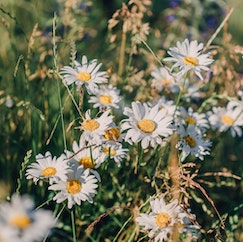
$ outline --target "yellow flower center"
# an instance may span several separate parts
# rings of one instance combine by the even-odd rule
[[[145,119],[138,121],[137,126],[139,129],[146,133],[151,133],[156,129],[156,125],[154,121],[146,119]]]
[[[103,149],[103,152],[107,154],[111,154],[109,155],[114,156],[116,155],[116,150],[110,149],[106,147],[106,148]]]
[[[91,74],[90,74],[86,72],[79,72],[76,76],[77,79],[81,81],[86,82],[90,81],[91,77]]]
[[[86,156],[88,157],[82,157],[79,162],[80,164],[84,166],[85,169],[89,168],[93,168],[93,163],[90,157]]]
[[[188,135],[184,137],[184,139],[191,148],[194,148],[196,145],[196,140],[190,136]]]
[[[96,120],[92,120],[92,119],[90,120],[86,120],[82,123],[82,127],[86,130],[89,131],[93,131],[99,128],[99,124]]]
[[[116,128],[111,128],[107,130],[106,129],[104,137],[108,140],[116,141],[120,136],[120,133],[118,129]]]
[[[234,123],[234,119],[227,115],[222,115],[221,118],[221,122],[224,124],[228,125],[232,125]]]
[[[162,212],[157,215],[155,221],[156,219],[156,224],[161,228],[167,227],[171,222],[171,217],[166,213]]]
[[[196,120],[193,118],[189,116],[188,115],[185,119],[185,122],[188,124],[196,124]]]
[[[186,65],[195,66],[199,65],[198,64],[198,62],[197,58],[193,57],[191,57],[187,56],[189,57],[184,57],[183,60]]]
[[[42,175],[46,177],[54,176],[55,175],[57,171],[56,172],[56,168],[52,167],[48,167],[43,170],[42,171]]]
[[[11,219],[10,223],[11,225],[16,227],[20,229],[25,229],[30,226],[31,222],[31,218],[30,220],[29,216],[25,215],[19,215]]]
[[[112,101],[111,97],[108,95],[103,95],[99,97],[99,100],[101,104],[107,105],[111,103]]]
[[[71,180],[67,182],[66,188],[68,192],[68,193],[72,194],[76,194],[80,192],[82,188],[82,184],[77,180]]]

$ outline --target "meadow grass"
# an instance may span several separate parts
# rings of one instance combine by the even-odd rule
[[[178,107],[191,108],[196,112],[210,116],[213,107],[225,107],[228,103],[236,101],[238,108],[243,110],[242,77],[242,53],[243,47],[234,36],[236,30],[242,35],[241,30],[231,25],[231,20],[236,18],[233,3],[224,1],[152,1],[148,0],[138,1],[73,1],[67,0],[45,1],[3,0],[0,4],[0,112],[1,136],[0,150],[0,203],[10,201],[13,194],[28,195],[35,201],[36,209],[47,209],[52,211],[57,221],[56,225],[49,234],[43,236],[43,241],[153,241],[153,237],[149,237],[148,230],[142,228],[136,220],[140,214],[151,212],[150,199],[155,199],[163,195],[166,203],[176,200],[191,217],[190,225],[195,225],[195,229],[187,229],[181,234],[177,224],[173,225],[168,241],[243,241],[242,200],[242,171],[243,144],[241,135],[232,135],[231,128],[239,121],[238,127],[242,132],[241,111],[233,123],[223,130],[215,129],[208,125],[207,132],[203,132],[203,138],[208,138],[212,144],[209,154],[200,159],[197,155],[189,154],[183,162],[181,150],[177,148],[180,132],[174,132],[163,139],[164,143],[144,148],[140,141],[128,143],[124,138],[127,131],[122,129],[121,145],[127,150],[119,166],[109,154],[96,170],[102,176],[92,203],[85,201],[80,205],[76,204],[70,209],[66,202],[58,203],[52,199],[58,192],[48,190],[49,184],[41,178],[36,185],[32,179],[26,179],[26,171],[30,165],[36,162],[36,155],[50,151],[52,155],[58,157],[67,150],[72,150],[74,141],[78,142],[83,131],[80,127],[85,119],[85,112],[90,108],[92,116],[103,114],[105,109],[94,108],[89,101],[92,95],[84,86],[68,85],[61,71],[64,66],[75,67],[75,60],[80,63],[83,55],[87,56],[88,60],[98,59],[98,63],[103,63],[101,68],[108,76],[108,83],[119,89],[121,98],[118,109],[110,109],[119,130],[128,117],[124,113],[125,107],[131,107],[132,102],[136,101],[153,106],[155,101],[163,97],[174,102],[176,108],[171,115],[175,127],[182,114],[177,116]],[[183,42],[187,38],[204,44],[204,53],[210,53],[210,58],[214,59],[209,71],[204,72],[202,82],[191,72],[184,73],[177,93],[164,83],[161,91],[152,84],[152,71],[166,66],[169,72],[171,65],[163,59],[168,56],[168,49],[175,46],[177,41]],[[186,97],[190,86],[186,86],[187,79],[199,85],[195,91]],[[97,144],[87,144],[91,152]],[[0,214],[0,227],[4,223]],[[200,95],[194,99],[195,92]],[[175,77],[175,73],[171,72],[171,76]]]

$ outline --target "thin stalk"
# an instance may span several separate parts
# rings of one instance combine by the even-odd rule
[[[211,37],[208,41],[204,48],[204,51],[208,48],[213,41],[221,30],[230,17],[234,10],[234,8],[231,8],[229,12],[226,16],[222,22]]]
[[[63,83],[67,90],[69,95],[71,98],[74,105],[80,116],[81,117],[84,119],[79,107],[73,95],[67,85],[63,82]],[[62,80],[62,77],[59,73],[58,75],[60,79],[61,78]]]
[[[132,219],[133,215],[132,216],[131,215],[123,225],[116,235],[116,236],[113,240],[113,242],[115,242],[118,238],[123,230],[130,221]]]
[[[135,37],[142,42],[151,53],[158,62],[162,68],[164,65],[162,62],[157,56],[146,42],[138,35]]]
[[[56,223],[62,213],[65,207],[66,207],[65,203],[62,208],[58,214],[56,215],[58,216],[55,216],[56,212],[54,212],[55,220]],[[42,242],[45,242],[47,239],[49,235],[49,232],[45,237]]]
[[[64,122],[63,108],[62,107],[61,93],[59,81],[57,78],[56,81],[57,85],[58,99],[60,110],[61,124],[62,128],[63,140],[65,150],[67,150],[66,137]],[[56,27],[56,15],[54,12],[53,25],[53,35],[52,39],[53,43],[53,68],[55,74],[58,73],[57,59],[57,55],[56,51],[57,47],[56,42],[56,37],[55,33]]]
[[[71,213],[71,222],[72,228],[73,238],[73,242],[77,242],[76,233],[75,218],[74,210],[72,208]]]

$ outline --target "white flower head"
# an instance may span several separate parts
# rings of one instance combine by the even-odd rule
[[[80,139],[79,144],[75,141],[73,143],[72,147],[73,151],[66,151],[66,154],[68,162],[71,167],[75,169],[79,166],[81,166],[85,169],[88,169],[92,175],[93,174],[100,182],[101,180],[99,173],[94,169],[97,169],[101,164],[104,160],[101,159],[101,146],[89,145],[82,139]]]
[[[151,76],[153,77],[151,86],[160,92],[161,91],[164,89],[168,89],[173,93],[179,92],[179,88],[177,84],[176,83],[175,77],[172,75],[168,69],[164,67],[159,67],[161,68],[156,69],[151,72]]]
[[[95,89],[93,94],[95,95],[93,96],[91,96],[88,102],[90,103],[94,103],[93,107],[96,108],[102,109],[113,108],[119,108],[119,106],[118,105],[121,100],[120,91],[115,87],[114,87],[111,85],[105,86],[107,85],[101,85],[100,87]]]
[[[240,137],[242,136],[243,118],[243,107],[241,103],[241,106],[238,102],[234,101],[230,101],[227,105],[226,107],[214,107],[211,109],[213,110],[208,112],[209,121],[213,130],[217,129],[221,132],[225,132],[229,129],[231,133],[232,137],[238,136]]]
[[[82,135],[82,139],[83,139],[91,144],[101,144],[104,138],[105,132],[108,128],[112,122],[113,116],[110,115],[110,110],[108,110],[102,113],[99,117],[93,118],[91,118],[91,110],[87,110],[85,114],[85,117],[82,123],[81,122],[80,130],[83,131]]]
[[[179,74],[183,75],[184,74],[191,70],[194,71],[197,76],[202,80],[203,78],[201,74],[202,70],[206,71],[210,71],[209,70],[208,64],[209,66],[213,61],[213,59],[209,58],[210,53],[202,54],[202,51],[204,46],[202,43],[198,44],[199,43],[195,40],[190,42],[188,41],[190,40],[186,39],[182,42],[177,41],[176,47],[169,48],[168,54],[171,56],[164,59],[164,61],[172,62],[176,62],[175,63],[172,67],[172,69],[177,68],[177,66],[180,70]]]
[[[8,232],[12,236],[10,241],[19,242],[29,242],[38,241],[42,240],[55,225],[55,220],[51,211],[46,210],[42,209],[35,210],[34,203],[30,197],[26,196],[21,196],[14,194],[12,197],[10,202],[6,202],[0,205],[0,223],[1,227],[0,234],[0,238],[4,240],[7,236],[7,235],[2,232]]]
[[[146,103],[143,104],[137,101],[138,102],[132,102],[132,108],[125,107],[124,114],[129,117],[122,121],[121,127],[122,131],[126,131],[125,137],[125,141],[131,144],[141,141],[142,148],[145,149],[150,146],[154,148],[156,144],[162,144],[162,137],[168,137],[173,131],[171,127],[172,116],[166,114],[166,110],[160,109],[158,104],[150,108],[148,106]]]
[[[186,109],[183,107],[179,107],[179,112],[177,115],[178,118],[181,123],[186,126],[190,125],[194,125],[198,128],[203,132],[210,127],[209,126],[209,125],[207,117],[205,113],[200,113],[194,112],[192,108],[190,107],[187,109]]]
[[[181,208],[178,204],[178,200],[174,200],[171,202],[167,204],[165,202],[163,196],[162,196],[158,198],[151,198],[150,201],[151,210],[152,210],[149,214],[143,213],[141,213],[139,217],[136,218],[136,222],[138,222],[140,226],[143,226],[145,230],[150,230],[148,234],[149,238],[154,238],[154,241],[161,241],[159,242],[165,241],[172,232],[174,223],[175,224],[182,224],[183,222],[182,218],[185,216],[182,212]]]
[[[108,81],[106,72],[100,72],[99,70],[102,64],[101,63],[97,65],[97,59],[95,59],[89,62],[88,61],[86,56],[84,56],[83,55],[81,65],[79,62],[75,61],[74,63],[74,67],[66,66],[62,67],[60,73],[62,76],[63,74],[63,81],[66,85],[70,85],[74,82],[77,86],[77,88],[80,88],[83,84],[87,89],[88,93],[94,93],[95,88],[97,88],[98,84],[105,83]]]
[[[98,185],[97,184],[98,180],[96,179],[94,175],[90,175],[90,173],[89,169],[85,169],[81,166],[77,167],[75,167],[72,171],[68,173],[68,179],[66,182],[62,181],[60,181],[57,183],[52,185],[47,189],[55,191],[60,191],[54,196],[53,200],[57,202],[57,203],[61,203],[66,200],[67,200],[68,208],[71,209],[75,204],[80,205],[81,205],[81,201],[87,201],[91,203],[93,203],[93,197],[97,192],[96,188],[97,190]]]
[[[34,183],[36,184],[39,180],[40,179],[46,179],[48,180],[50,184],[58,180],[63,180],[63,181],[67,180],[67,175],[69,167],[65,156],[63,155],[57,158],[56,157],[52,157],[51,153],[49,151],[47,152],[46,152],[44,156],[42,154],[38,154],[36,157],[36,162],[33,163],[29,165],[27,170],[26,171],[26,178],[29,179],[33,179]]]
[[[204,139],[201,132],[197,129],[195,125],[189,125],[185,128],[183,125],[179,125],[178,132],[180,136],[180,139],[176,146],[178,149],[182,151],[182,154],[181,161],[184,161],[189,154],[191,154],[197,157],[201,160],[203,160],[205,155],[209,155],[210,153],[210,149],[211,143],[208,139]]]
[[[119,168],[121,163],[121,162],[127,155],[128,149],[124,148],[122,148],[122,144],[118,143],[115,144],[111,143],[107,143],[107,144],[102,146],[102,151],[101,158],[102,160],[106,160],[109,157],[115,161],[117,164]]]

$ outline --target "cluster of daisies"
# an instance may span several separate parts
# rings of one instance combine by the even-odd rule
[[[119,167],[128,154],[129,145],[133,146],[139,144],[143,150],[165,145],[169,142],[172,135],[177,137],[176,147],[179,151],[179,162],[186,162],[188,157],[203,160],[205,155],[210,155],[212,143],[207,137],[207,131],[212,130],[223,132],[229,130],[232,136],[242,136],[243,118],[243,103],[242,98],[229,101],[224,108],[215,106],[203,114],[202,109],[194,110],[190,105],[180,106],[182,98],[187,103],[200,99],[200,86],[197,84],[204,80],[202,72],[209,73],[210,69],[209,65],[213,62],[209,53],[203,53],[204,44],[187,40],[177,43],[176,47],[170,48],[168,52],[170,57],[165,58],[164,62],[173,63],[171,68],[164,66],[152,71],[152,88],[157,89],[158,93],[171,93],[178,97],[176,101],[161,95],[161,98],[148,102],[132,101],[130,106],[122,107],[120,92],[117,88],[108,83],[108,74],[104,71],[99,71],[101,66],[96,59],[89,62],[86,56],[82,57],[81,63],[75,61],[73,66],[64,66],[59,73],[66,88],[74,84],[79,92],[86,91],[89,96],[89,104],[93,106],[82,114],[79,128],[80,136],[79,141],[74,141],[71,150],[65,150],[59,157],[53,156],[48,150],[44,155],[38,154],[35,161],[28,166],[26,172],[26,179],[32,179],[35,184],[40,180],[48,182],[48,190],[54,191],[53,200],[60,204],[66,202],[69,209],[86,201],[92,204],[94,196],[98,193],[98,184],[103,180],[99,172],[99,167],[108,160],[113,160]],[[136,218],[137,223],[143,227],[143,231],[148,232],[148,236],[156,241],[165,241],[172,232],[175,224],[187,225],[186,218],[188,217],[176,200],[166,204],[163,197],[150,199],[151,213],[142,214]],[[20,218],[7,223],[17,227],[17,235],[24,238],[24,241],[32,241],[26,239],[24,231],[35,226],[36,219],[21,210]],[[118,123],[114,123],[113,109],[123,110],[122,115],[126,117]],[[39,233],[49,228],[52,224],[50,219],[47,227],[39,230]],[[0,241],[4,241],[5,233],[0,232]],[[1,209],[0,220],[5,216]],[[15,206],[15,200],[15,196],[11,202]],[[179,226],[179,232],[183,232],[183,228]],[[30,201],[29,205],[32,209],[33,205]],[[4,225],[7,232],[9,227]],[[11,233],[16,231],[10,229]]]

